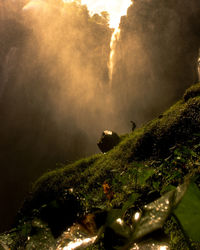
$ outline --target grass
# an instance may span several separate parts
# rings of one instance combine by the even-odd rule
[[[130,191],[137,185],[134,181],[137,170],[142,171],[144,165],[148,166],[154,160],[161,160],[169,156],[171,147],[178,144],[184,145],[191,138],[191,134],[198,133],[200,126],[200,114],[198,111],[200,108],[200,96],[188,99],[185,103],[182,99],[174,105],[159,118],[155,119],[144,126],[127,135],[122,137],[121,143],[112,150],[105,154],[100,154],[84,159],[78,161],[74,163],[45,174],[35,182],[32,189],[32,193],[24,207],[23,212],[29,211],[34,208],[38,208],[47,202],[54,199],[62,194],[65,189],[73,188],[75,192],[84,197],[87,201],[87,209],[96,205],[96,201],[103,202],[102,186],[105,180],[114,188],[116,193],[124,191],[116,185],[127,186]],[[143,171],[153,171],[152,168],[147,168]],[[120,195],[125,198],[126,196]]]
[[[65,199],[63,194],[68,190],[73,189],[73,194],[78,197],[82,206],[86,212],[94,210],[98,208],[103,209],[107,209],[116,208],[121,209],[128,222],[131,217],[131,211],[141,207],[154,200],[160,195],[174,188],[181,183],[182,183],[185,175],[192,174],[199,171],[200,149],[200,83],[189,88],[184,95],[183,99],[178,102],[160,116],[138,129],[127,135],[121,136],[121,142],[110,151],[105,154],[98,154],[54,170],[45,174],[34,183],[31,193],[25,202],[19,217],[21,221],[29,220],[35,216],[35,210],[39,211],[42,207],[46,206],[53,201]],[[170,227],[176,228],[175,223],[171,221],[167,228],[173,240],[173,244],[177,246],[174,242],[179,242],[176,234],[171,233]],[[106,182],[109,188],[106,194],[103,187]]]

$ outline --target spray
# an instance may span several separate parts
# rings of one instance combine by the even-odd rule
[[[198,80],[200,83],[200,50],[199,48],[199,53],[197,63],[198,76]]]
[[[109,86],[111,87],[113,73],[114,65],[114,57],[116,49],[117,41],[118,41],[120,37],[120,33],[121,31],[119,27],[117,27],[114,31],[111,38],[110,47],[110,54],[108,66],[109,70]]]
[[[117,42],[119,40],[120,36],[120,25],[121,17],[125,15],[127,15],[127,11],[129,7],[133,4],[133,0],[120,0],[116,1],[112,0],[108,1],[109,0],[82,0],[81,2],[82,4],[86,4],[91,15],[92,14],[97,13],[101,15],[102,11],[106,11],[108,12],[110,17],[109,24],[110,28],[114,30],[111,37],[110,46],[110,54],[108,63],[109,77],[109,87],[111,87],[112,80],[114,67],[114,60]],[[62,0],[65,2],[71,0]]]

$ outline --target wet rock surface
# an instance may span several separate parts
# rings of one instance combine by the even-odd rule
[[[75,196],[70,190],[66,190],[64,193],[62,198],[58,198],[48,203],[43,205],[40,210],[40,216],[43,221],[47,222],[51,230],[54,237],[58,237],[64,230],[66,226],[70,226],[72,225],[74,221],[76,221],[78,217],[82,212],[83,211],[80,203],[78,197]]]
[[[174,190],[167,193],[158,199],[146,205],[133,215],[132,220],[132,224],[128,224],[124,219],[124,212],[120,209],[113,209],[106,211],[102,211],[98,210],[97,212],[84,215],[79,221],[75,222],[69,227],[66,226],[64,232],[59,235],[59,237],[55,237],[49,224],[40,219],[34,219],[21,225],[21,232],[19,232],[19,228],[8,233],[0,236],[0,245],[2,249],[39,249],[64,250],[81,249],[104,249],[108,250],[117,249],[143,250],[147,249],[154,250],[166,250],[170,249],[170,240],[164,232],[163,228],[165,223],[170,216],[172,216],[174,211],[180,219],[180,223],[184,226],[185,219],[188,215],[187,207],[185,203],[188,203],[189,197],[194,196],[197,198],[193,203],[188,206],[196,212],[192,214],[196,220],[199,216],[196,209],[200,204],[199,195],[199,191],[195,183],[187,180],[185,183],[179,186]],[[198,234],[198,228],[195,227],[192,233],[196,237]],[[19,243],[19,233],[21,235],[21,246]],[[18,246],[14,244],[18,236]],[[70,214],[65,213],[68,218]]]
[[[71,227],[64,232],[60,238],[57,243],[58,244],[56,250],[62,250],[63,248],[70,249],[83,249],[94,243],[97,238],[98,231],[94,220],[94,215],[90,214],[88,214],[81,223],[76,223]]]

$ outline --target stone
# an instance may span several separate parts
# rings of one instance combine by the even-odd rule
[[[105,130],[102,134],[102,135],[98,143],[97,144],[100,150],[104,153],[108,152],[109,151],[115,147],[120,141],[120,138],[117,133],[113,132],[114,131]]]

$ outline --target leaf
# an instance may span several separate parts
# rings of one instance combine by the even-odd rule
[[[154,169],[141,169],[143,170],[139,171],[140,172],[138,178],[138,183],[141,185],[145,185],[147,180],[148,179],[155,173]]]
[[[156,181],[153,182],[153,187],[155,190],[159,190],[160,182]]]
[[[176,189],[169,192],[165,194],[161,197],[153,202],[150,203],[144,206],[143,211],[142,213],[138,213],[139,217],[134,215],[135,225],[134,231],[132,236],[134,241],[140,239],[146,235],[153,232],[154,231],[159,229],[162,228],[166,220],[171,213],[171,212],[179,203],[184,196],[188,187],[188,181],[185,182],[185,183],[177,187]]]
[[[135,221],[136,225],[135,228],[133,235],[133,239],[136,240],[140,239],[146,235],[150,233],[163,227],[164,223],[168,217],[173,207],[174,201],[175,191],[172,191],[167,193],[160,198],[151,203],[148,204],[144,206],[143,211],[143,212],[140,219],[136,218]]]
[[[121,209],[111,209],[108,213],[107,219],[106,221],[107,225],[111,225],[117,218],[121,218],[122,217],[122,213]]]
[[[195,241],[200,241],[200,192],[198,188],[194,182],[191,182],[185,194],[177,208],[175,209],[174,213],[179,220],[184,230],[191,239]]]
[[[166,185],[168,186],[164,186],[161,191],[161,194],[164,194],[165,193],[176,189],[176,187],[172,185]]]
[[[126,210],[133,206],[135,201],[137,200],[140,195],[137,193],[133,193],[130,197],[124,204],[122,208],[122,213],[123,215],[125,211],[126,213]]]

